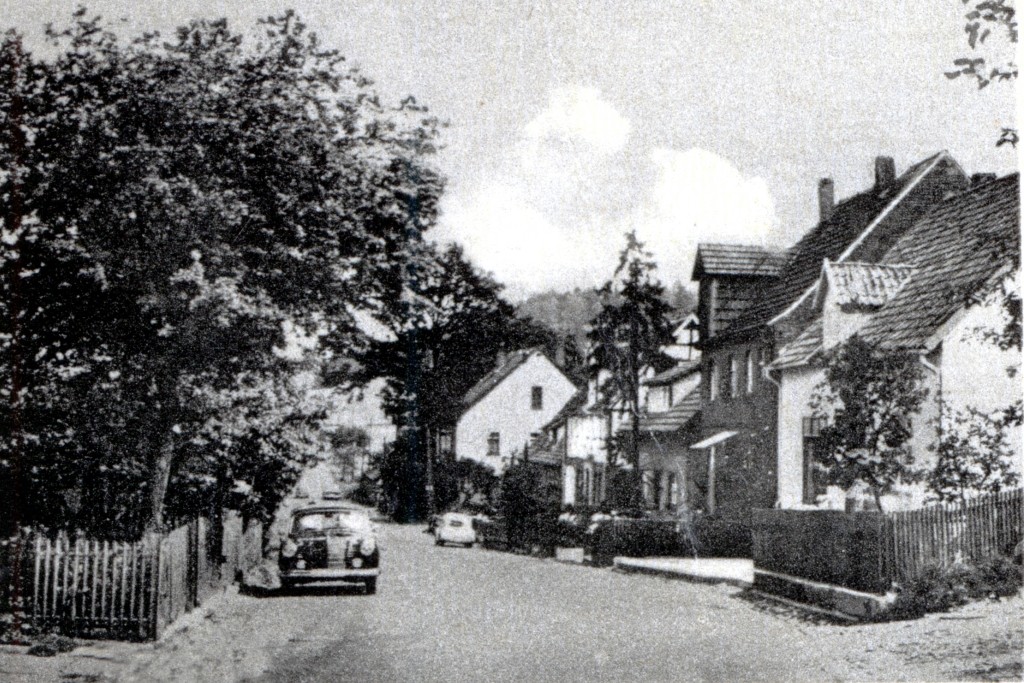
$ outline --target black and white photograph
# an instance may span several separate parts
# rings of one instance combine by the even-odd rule
[[[1024,428],[1016,0],[591,0],[0,0],[0,681],[7,683],[647,682],[1024,681]]]

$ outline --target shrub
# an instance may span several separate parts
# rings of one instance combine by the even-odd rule
[[[927,566],[904,586],[885,616],[890,619],[910,619],[920,617],[929,612],[943,612],[977,599],[993,595],[1003,597],[1015,595],[1020,589],[1023,577],[1022,569],[1009,558],[1002,556],[996,556],[973,563],[955,563],[950,565],[932,564]]]

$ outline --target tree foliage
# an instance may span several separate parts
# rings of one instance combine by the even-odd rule
[[[70,525],[76,520],[101,520],[108,510],[143,510],[129,528],[163,523],[165,502],[179,514],[195,513],[201,505],[189,491],[230,486],[232,477],[248,477],[249,505],[264,512],[304,458],[297,436],[316,426],[318,411],[297,409],[292,378],[300,370],[315,372],[316,357],[352,355],[365,345],[352,308],[381,305],[404,274],[405,254],[434,220],[442,181],[429,164],[439,124],[411,99],[394,108],[381,104],[369,81],[333,50],[325,49],[292,12],[260,21],[252,37],[233,32],[225,21],[193,21],[167,40],[152,32],[126,42],[81,8],[66,29],[49,31],[55,55],[44,59],[25,53],[20,36],[8,31],[0,45],[0,186],[3,226],[0,259],[0,351],[8,361],[0,371],[0,391],[9,408],[0,419],[0,480],[18,521]]]
[[[936,453],[936,465],[926,478],[929,489],[940,501],[964,501],[973,494],[996,492],[1015,486],[1021,480],[1013,465],[1014,451],[1009,439],[1009,431],[1005,416],[988,414],[973,408],[957,410],[942,402],[940,409],[940,416],[936,426],[937,438],[931,449]]]
[[[616,439],[613,445],[617,445],[633,468],[639,469],[639,420],[641,412],[640,383],[645,369],[663,370],[674,362],[661,351],[674,340],[668,318],[670,309],[665,300],[663,287],[655,275],[656,265],[651,254],[637,238],[635,231],[626,233],[626,241],[612,278],[597,290],[602,308],[592,322],[588,335],[591,345],[591,377],[599,383],[599,390],[607,405],[620,406],[631,421],[631,431],[628,439]]]
[[[892,490],[896,483],[913,481],[919,476],[907,443],[912,435],[912,420],[928,395],[928,390],[922,387],[923,371],[917,355],[908,351],[883,349],[855,335],[830,353],[825,380],[815,391],[811,405],[815,417],[828,422],[821,433],[822,447],[814,453],[828,483],[847,489],[859,482],[871,489],[878,508],[882,509],[881,497]]]
[[[1014,83],[1019,72],[1015,61],[1015,47],[1018,41],[1018,28],[1013,0],[961,0],[966,7],[964,28],[972,55],[955,59],[953,63],[955,69],[944,74],[951,79],[965,77],[975,82],[980,91],[995,82]],[[1015,148],[1018,142],[1018,133],[1016,127],[1003,127],[996,146],[1007,144]],[[980,54],[983,49],[999,42],[1003,44],[994,48],[1006,54],[985,56]]]

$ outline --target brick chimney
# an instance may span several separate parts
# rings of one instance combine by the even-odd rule
[[[835,204],[834,191],[834,184],[832,178],[823,178],[819,180],[818,189],[818,195],[820,215],[820,220],[825,222],[831,215]]]
[[[893,157],[879,156],[875,160],[875,187],[880,188],[895,182],[896,177],[895,163]]]

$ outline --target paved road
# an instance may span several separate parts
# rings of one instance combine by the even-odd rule
[[[644,578],[478,549],[435,547],[428,536],[408,527],[388,527],[383,538],[386,567],[376,596],[328,591],[271,599],[295,619],[300,613],[307,620],[288,651],[261,680],[282,682],[357,680],[375,681],[434,680],[528,681],[613,680],[779,680],[791,671],[821,671],[822,664],[811,639],[790,624],[760,614],[735,597],[732,589]],[[734,616],[738,611],[759,623],[739,642]]]
[[[738,589],[617,573],[479,549],[437,548],[420,528],[386,525],[381,532],[384,566],[377,596],[364,596],[361,589],[318,589],[272,597],[234,596],[158,650],[124,680],[203,681],[527,681],[956,680],[996,663],[997,676],[1017,673],[1022,642],[1020,601],[995,607],[970,621],[940,621],[938,616],[915,622],[850,627],[812,622],[749,600]],[[970,660],[977,669],[964,669]]]

